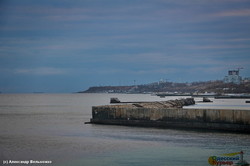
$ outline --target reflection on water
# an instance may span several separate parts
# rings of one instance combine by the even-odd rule
[[[3,160],[52,160],[54,165],[132,165],[144,166],[147,165],[208,165],[207,160],[209,156],[245,150],[246,152],[245,159],[250,161],[250,135],[210,132],[202,132],[178,130],[132,127],[83,124],[91,119],[91,107],[94,105],[100,105],[109,104],[110,97],[117,97],[122,101],[147,101],[168,100],[169,98],[162,99],[155,96],[132,94],[31,94],[22,94],[12,95],[0,94],[0,124],[1,128],[0,135],[0,159]],[[244,101],[231,99],[231,105],[240,106]],[[212,107],[211,103],[200,103],[194,107]],[[218,100],[212,105],[227,105],[225,100]],[[250,110],[248,105],[246,108]]]

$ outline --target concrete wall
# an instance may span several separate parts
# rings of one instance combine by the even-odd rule
[[[91,122],[94,123],[115,124],[127,125],[140,125],[168,127],[183,127],[207,129],[215,129],[224,130],[241,131],[250,132],[250,111],[246,110],[226,110],[212,109],[214,110],[206,109],[183,109],[179,108],[167,109],[162,108],[158,109],[144,108],[118,107],[112,106],[98,106],[92,108],[92,117]]]

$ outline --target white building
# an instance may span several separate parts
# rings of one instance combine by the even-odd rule
[[[250,77],[247,77],[243,79],[243,83],[244,82],[247,83],[245,82],[250,82]]]
[[[242,80],[242,78],[239,74],[239,70],[229,70],[228,73],[228,75],[224,77],[224,83],[229,83],[240,84]]]

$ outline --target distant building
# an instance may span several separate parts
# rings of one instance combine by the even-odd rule
[[[246,82],[250,82],[250,77],[246,77],[248,78],[244,78],[243,81],[243,82],[248,83]]]
[[[228,73],[228,75],[224,77],[224,83],[229,83],[240,84],[242,80],[242,78],[239,74],[239,70],[229,70]]]

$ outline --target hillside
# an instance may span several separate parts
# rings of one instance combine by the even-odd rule
[[[143,85],[131,86],[105,86],[91,87],[85,91],[79,92],[82,93],[149,93],[159,92],[180,93],[198,93],[213,92],[221,94],[226,93],[250,93],[250,82],[243,83],[239,85],[230,83],[224,83],[221,81],[209,81],[205,82],[201,82],[185,83],[163,82],[157,82]]]

